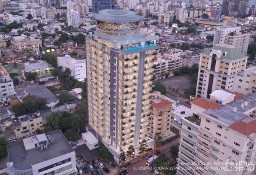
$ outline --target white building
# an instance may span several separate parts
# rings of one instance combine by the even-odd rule
[[[234,82],[233,91],[238,92],[244,94],[252,93],[256,93],[256,66],[249,68],[244,70],[244,71],[238,73],[235,78]]]
[[[247,166],[255,166],[255,155],[256,147],[254,146],[256,129],[255,126],[256,122],[255,118],[256,114],[256,93],[230,102],[226,101],[226,104],[210,110],[207,110],[199,114],[200,118],[200,123],[196,125],[193,120],[186,120],[181,128],[184,128],[181,133],[181,138],[178,162],[178,170],[177,175],[187,174],[191,175],[196,174],[205,174],[209,175],[216,174],[223,175],[232,174],[237,175],[248,174],[253,174]],[[224,102],[230,95],[223,98]],[[241,164],[240,162],[245,162],[245,164]],[[220,95],[217,91],[216,94]]]
[[[53,68],[50,64],[45,61],[41,61],[40,59],[40,61],[33,63],[25,63],[25,66],[24,73],[29,73],[27,72],[33,73],[37,73],[39,75],[46,75],[51,74],[51,71]]]
[[[39,51],[39,49],[42,45],[42,40],[39,38],[30,36],[28,37],[24,35],[20,35],[22,36],[16,36],[11,39],[12,48],[16,51],[21,51],[28,50]]]
[[[8,155],[9,161],[7,164],[7,170],[9,175],[16,175],[23,174],[32,175],[53,174],[64,175],[69,174],[73,175],[77,173],[76,164],[76,158],[75,153],[71,146],[63,134],[60,130],[56,130],[45,134],[41,134],[29,137],[22,140],[19,140],[13,143],[8,144]]]
[[[7,76],[1,76],[0,74],[0,102],[3,102],[7,100],[7,97],[9,97],[16,94],[16,91],[15,93],[13,82],[11,78]]]
[[[214,45],[219,44],[225,44],[225,39],[227,35],[233,32],[239,32],[241,31],[241,27],[240,27],[234,26],[236,27],[218,27],[215,33],[214,37],[214,41],[213,43]]]
[[[83,81],[86,77],[86,61],[85,59],[79,60],[73,58],[68,55],[63,56],[65,57],[57,57],[57,62],[59,67],[60,66],[64,69],[69,68],[71,72],[71,76],[72,76],[76,79],[80,81]]]
[[[71,26],[75,28],[79,27],[80,23],[80,13],[78,11],[70,10],[71,11],[67,11],[67,18],[68,26]]]

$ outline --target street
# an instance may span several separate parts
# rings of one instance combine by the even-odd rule
[[[131,164],[127,166],[128,174],[131,175],[153,175],[153,172],[149,169],[151,168],[146,165],[146,158],[144,158],[140,157],[133,160],[134,163]],[[168,157],[170,156],[169,150],[171,146],[177,145],[179,142],[179,138],[176,138],[176,139],[160,147],[156,149],[161,151],[161,153],[162,153]]]

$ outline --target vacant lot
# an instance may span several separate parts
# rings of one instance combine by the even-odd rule
[[[157,81],[159,82],[165,86],[168,92],[176,93],[177,94],[183,97],[185,97],[185,92],[189,87],[191,84],[191,76],[186,74],[182,74],[184,75],[179,75],[164,79]]]

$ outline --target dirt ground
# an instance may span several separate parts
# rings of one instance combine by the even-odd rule
[[[189,75],[183,74],[185,75],[181,75],[170,77],[171,78],[162,79],[157,82],[159,82],[165,86],[167,91],[170,92],[177,94],[183,97],[185,97],[184,92],[190,85],[191,84],[190,77]]]

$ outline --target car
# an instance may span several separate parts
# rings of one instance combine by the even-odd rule
[[[89,165],[91,171],[94,171],[94,167],[91,165]]]
[[[99,174],[95,171],[91,171],[91,174],[93,175],[97,175]]]
[[[150,154],[146,156],[146,158],[147,160],[153,156],[153,154]]]
[[[92,164],[95,169],[98,169],[99,168],[98,163],[95,162]]]
[[[89,171],[88,167],[86,166],[85,165],[82,169],[83,173],[88,173]]]
[[[120,172],[119,175],[128,175],[128,171],[126,170],[124,170]]]
[[[158,155],[162,153],[158,150],[156,150],[155,155]]]
[[[103,170],[106,174],[110,173],[109,169],[105,167],[102,168]]]

